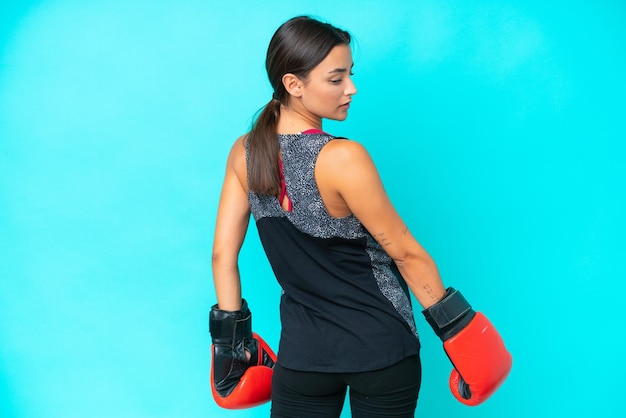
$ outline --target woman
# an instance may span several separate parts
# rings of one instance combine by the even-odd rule
[[[353,65],[348,32],[307,17],[296,17],[284,23],[275,33],[268,48],[266,68],[274,93],[250,132],[237,140],[230,153],[218,211],[213,253],[213,273],[218,304],[211,311],[211,332],[214,344],[214,394],[219,403],[232,398],[235,402],[224,407],[251,406],[243,387],[252,386],[251,393],[264,391],[266,377],[253,377],[245,373],[273,367],[272,396],[272,417],[338,417],[348,388],[353,417],[414,416],[421,380],[420,347],[410,299],[410,291],[424,308],[427,318],[444,341],[467,327],[477,316],[456,290],[445,288],[432,259],[413,237],[388,198],[374,164],[363,146],[354,141],[334,137],[322,131],[322,119],[345,120],[356,88],[351,78]],[[237,261],[251,212],[254,217],[264,249],[283,291],[280,308],[282,329],[277,364],[274,355],[259,337],[251,334],[250,312],[242,296]],[[473,399],[476,394],[467,390],[460,399]],[[468,388],[464,379],[458,389]],[[452,313],[453,321],[445,320]]]

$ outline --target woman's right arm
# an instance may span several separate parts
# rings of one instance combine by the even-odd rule
[[[212,268],[214,284],[219,308],[228,311],[236,311],[241,308],[242,300],[241,284],[238,265],[238,258],[248,227],[250,215],[250,211],[247,194],[246,167],[244,137],[243,135],[234,144],[229,155],[218,208],[212,255]]]

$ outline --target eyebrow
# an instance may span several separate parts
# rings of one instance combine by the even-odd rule
[[[345,68],[336,68],[328,72],[328,74],[343,73],[347,72],[348,70]],[[350,69],[351,69],[355,66],[354,65],[353,63]]]

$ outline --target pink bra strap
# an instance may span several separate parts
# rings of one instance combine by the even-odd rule
[[[306,130],[301,132],[303,134],[324,134],[328,135],[326,133],[318,129],[313,128],[313,129]]]
[[[281,191],[280,189],[279,203],[282,207],[282,203],[285,198],[287,199],[288,206],[287,211],[291,212],[293,210],[293,206],[291,201],[287,193],[286,184],[284,177],[284,166],[282,160],[279,160],[279,167],[280,183]]]

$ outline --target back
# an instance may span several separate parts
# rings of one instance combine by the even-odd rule
[[[418,352],[419,346],[408,289],[392,260],[355,217],[334,218],[329,215],[320,196],[314,176],[316,160],[321,150],[333,137],[323,132],[288,135],[278,135],[284,169],[284,178],[288,195],[293,204],[293,211],[284,211],[276,197],[248,192],[249,203],[265,251],[283,291],[281,302],[282,333],[278,356],[282,366],[296,370],[335,372],[355,372],[373,370],[388,366]]]

